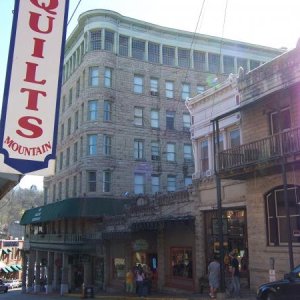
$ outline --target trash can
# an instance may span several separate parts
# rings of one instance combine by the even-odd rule
[[[84,286],[83,289],[83,298],[94,298],[94,287],[92,286]]]

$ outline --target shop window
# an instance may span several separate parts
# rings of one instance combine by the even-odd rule
[[[171,273],[173,277],[177,277],[188,278],[192,279],[193,278],[192,257],[192,248],[187,248],[181,247],[183,248],[171,248],[171,269],[172,267]]]
[[[113,277],[116,279],[123,279],[125,276],[125,258],[113,258]]]

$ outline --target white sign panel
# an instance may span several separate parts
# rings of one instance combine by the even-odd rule
[[[53,175],[57,133],[57,128],[64,48],[69,0],[15,0],[15,6],[13,23],[2,110],[0,134],[0,172],[45,175]]]

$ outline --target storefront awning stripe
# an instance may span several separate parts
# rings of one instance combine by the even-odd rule
[[[1,268],[1,272],[2,271],[6,273],[7,273],[9,272],[5,269],[7,268]]]
[[[9,254],[9,253],[8,249],[2,249],[2,254]]]
[[[19,264],[16,264],[16,266],[20,271],[22,268],[23,267]]]
[[[12,266],[8,266],[12,269],[14,270],[12,271],[19,271],[19,268],[15,265],[10,265]]]
[[[14,271],[11,267],[7,266],[6,265],[6,270],[9,272],[14,272]]]

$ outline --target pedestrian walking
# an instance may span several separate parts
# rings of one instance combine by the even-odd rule
[[[212,298],[216,298],[216,293],[220,283],[220,264],[218,261],[216,256],[215,255],[210,263],[209,262],[208,269],[208,276],[210,291],[209,296]]]
[[[240,277],[239,264],[236,251],[234,251],[230,253],[231,259],[231,287],[230,292],[231,290],[231,296],[236,297],[240,297]]]

